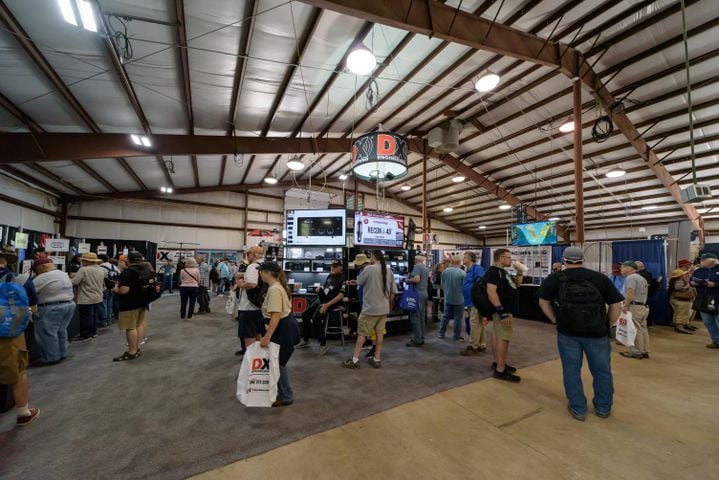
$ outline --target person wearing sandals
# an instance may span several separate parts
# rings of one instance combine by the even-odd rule
[[[696,294],[693,288],[690,284],[690,279],[691,273],[678,268],[673,271],[670,276],[669,285],[670,302],[674,313],[673,319],[674,321],[674,329],[677,333],[684,334],[692,334],[692,330],[688,327],[691,313],[691,307]]]
[[[261,347],[268,348],[271,341],[280,346],[279,360],[280,370],[277,399],[272,406],[277,407],[291,405],[293,401],[293,393],[288,374],[287,364],[294,351],[295,346],[300,340],[299,326],[292,313],[290,297],[291,291],[287,284],[286,278],[281,266],[275,262],[264,262],[257,268],[261,278],[268,286],[267,292],[261,308],[262,315],[266,323],[266,331],[260,340]]]
[[[181,320],[190,319],[192,318],[199,293],[199,287],[200,273],[195,259],[190,257],[185,260],[184,266],[180,272],[180,298],[181,302],[180,313]],[[189,299],[189,309],[187,308]]]
[[[114,358],[113,361],[119,361],[134,360],[140,356],[139,341],[145,338],[147,326],[147,311],[148,305],[141,288],[138,272],[146,268],[143,264],[144,260],[142,254],[138,252],[130,252],[127,259],[128,267],[124,269],[118,278],[117,286],[114,288],[114,292],[118,297],[119,311],[118,328],[126,333],[128,349],[123,355]]]
[[[383,340],[387,317],[391,309],[393,302],[394,295],[398,293],[397,286],[392,273],[385,263],[384,252],[377,250],[372,252],[371,265],[363,270],[357,279],[357,284],[363,288],[363,299],[362,310],[358,319],[358,337],[352,357],[341,364],[345,368],[355,369],[360,368],[359,357],[364,341],[364,337],[370,337],[376,333],[376,349],[374,355],[367,360],[373,368],[381,368],[381,356]]]

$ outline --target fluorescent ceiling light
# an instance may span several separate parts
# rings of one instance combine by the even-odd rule
[[[606,177],[611,178],[616,178],[624,176],[626,173],[626,171],[622,169],[616,168],[610,170],[606,173]]]
[[[512,208],[512,206],[508,204],[503,204],[498,207],[501,210],[508,210]]]
[[[443,210],[443,211],[448,213],[453,211],[453,208],[451,207],[445,207]]]
[[[340,181],[341,180],[344,181],[348,179],[348,175],[344,173],[339,176]]]
[[[559,126],[559,130],[560,132],[567,133],[574,131],[574,122],[572,121],[568,121]]]
[[[142,136],[140,139],[142,143],[143,146],[147,147],[151,147],[151,143],[149,139],[145,136]]]
[[[653,210],[657,208],[657,206],[655,205],[647,205],[642,207],[641,206],[641,210]]]
[[[171,193],[169,194],[173,193],[173,188],[171,187],[167,187],[167,190],[166,188],[167,193]]]
[[[77,4],[83,26],[87,31],[97,32],[97,26],[94,11],[90,0],[78,0]]]
[[[163,186],[160,189],[161,192],[163,193],[167,193],[167,188]]]
[[[412,187],[408,185],[404,185],[400,188],[404,191],[409,191],[411,188]]]
[[[480,92],[487,92],[493,90],[498,84],[501,78],[496,73],[488,72],[477,80],[475,84],[475,89]]]
[[[463,176],[459,175],[452,178],[452,182],[456,183],[460,183],[464,181],[465,181],[466,178]]]
[[[273,177],[265,177],[264,180],[265,183],[273,185],[278,183],[278,179]]]
[[[139,136],[134,134],[131,134],[130,136],[132,141],[135,145],[142,146],[142,142]]]
[[[485,225],[482,225],[478,227],[480,230],[483,230],[487,228]]]
[[[299,157],[294,157],[287,162],[287,166],[290,170],[297,171],[302,170],[306,167],[302,161]]]
[[[374,70],[377,64],[376,58],[372,52],[363,44],[356,48],[348,55],[346,63],[348,69],[353,73],[359,75],[368,75]]]
[[[549,220],[547,221],[556,222],[560,220],[560,218],[558,217],[551,217],[547,219]]]
[[[70,0],[58,0],[58,4],[62,15],[64,20],[69,23],[75,26],[79,25],[78,24]]]

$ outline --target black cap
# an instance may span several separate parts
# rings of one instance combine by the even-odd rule
[[[333,267],[343,267],[343,263],[339,261],[333,261],[331,265]]]
[[[140,262],[144,260],[143,254],[137,251],[133,251],[128,253],[128,260],[133,263],[135,263]]]
[[[258,267],[258,271],[266,271],[271,272],[277,274],[281,272],[282,270],[281,266],[276,262],[264,262]]]

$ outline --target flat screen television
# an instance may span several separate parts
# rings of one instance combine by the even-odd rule
[[[354,244],[358,246],[396,248],[402,248],[404,241],[404,217],[372,212],[355,212],[354,240]]]
[[[304,245],[323,246],[345,246],[346,220],[346,212],[342,209],[327,209],[325,210],[288,210],[286,216],[287,245],[292,246]]]
[[[512,226],[512,245],[519,246],[529,246],[555,244],[558,242],[557,233],[557,226],[556,222],[543,221],[545,222],[538,222],[522,224],[517,224]]]

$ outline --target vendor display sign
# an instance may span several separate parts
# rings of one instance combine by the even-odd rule
[[[552,246],[527,246],[523,247],[515,246],[510,247],[506,247],[512,254],[512,263],[518,261],[528,268],[524,273],[525,278],[530,277],[534,280],[531,281],[538,284],[551,273],[552,255]],[[493,258],[496,249],[491,249],[491,254]],[[514,270],[513,266],[508,270]]]
[[[14,245],[15,249],[18,250],[23,249],[27,249],[28,245],[28,240],[29,234],[20,232],[16,232],[15,234]]]
[[[355,212],[355,221],[354,244],[360,246],[402,248],[404,241],[404,217],[371,212]]]
[[[68,252],[70,248],[70,240],[61,238],[51,238],[46,240],[45,247],[47,251],[52,252]]]
[[[91,248],[91,245],[88,243],[79,243],[78,246],[78,253],[81,254],[89,253]]]

